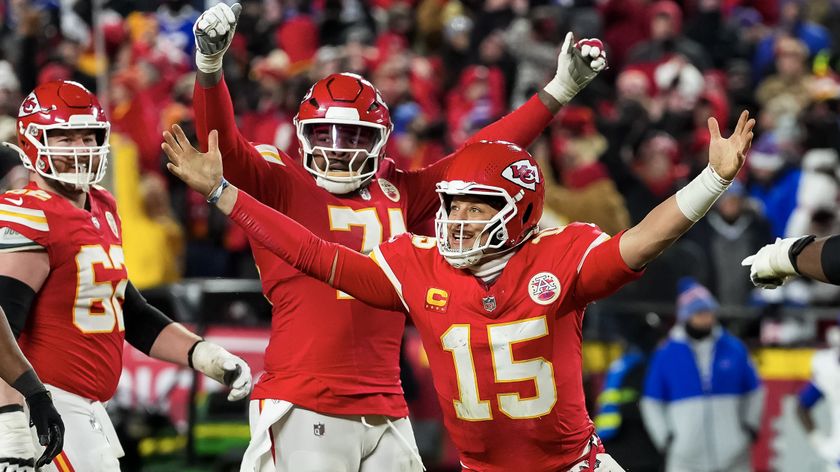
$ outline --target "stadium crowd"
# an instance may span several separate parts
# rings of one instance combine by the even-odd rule
[[[709,138],[704,121],[710,115],[731,126],[743,107],[759,116],[756,141],[741,185],[735,185],[707,221],[692,232],[693,273],[728,305],[752,302],[752,289],[739,261],[775,237],[836,232],[838,121],[838,56],[833,50],[840,11],[832,2],[699,0],[682,2],[630,0],[544,2],[516,0],[460,1],[324,1],[246,2],[225,68],[242,132],[249,140],[294,150],[297,139],[292,120],[301,97],[313,82],[337,71],[352,71],[370,79],[390,107],[395,126],[386,153],[404,170],[426,166],[462,144],[474,132],[522,103],[551,76],[562,36],[570,29],[579,37],[602,37],[609,48],[610,68],[565,108],[531,150],[551,172],[546,224],[588,220],[613,234],[639,219],[701,170]],[[14,141],[14,120],[21,93],[48,79],[73,79],[93,90],[107,103],[114,133],[114,181],[126,226],[142,228],[142,238],[126,241],[128,258],[145,261],[134,277],[140,287],[148,287],[190,276],[254,277],[246,238],[163,170],[160,132],[176,122],[192,130],[193,24],[204,4],[179,0],[135,2],[109,1],[97,16],[102,25],[104,58],[96,56],[91,2],[44,1],[10,1],[3,12],[2,61],[0,65],[3,140]],[[787,290],[794,303],[830,302],[839,295],[834,289]],[[3,188],[19,187],[25,179],[12,152],[2,160]],[[658,299],[673,300],[675,286]]]

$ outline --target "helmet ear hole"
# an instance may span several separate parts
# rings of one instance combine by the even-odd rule
[[[522,221],[523,225],[527,224],[533,210],[533,204],[529,203],[524,212],[523,211]]]

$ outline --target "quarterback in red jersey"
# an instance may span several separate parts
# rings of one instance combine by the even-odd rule
[[[229,399],[245,398],[250,391],[250,370],[245,362],[216,345],[202,340],[148,304],[128,279],[122,245],[122,232],[116,202],[106,190],[96,185],[105,176],[110,126],[95,96],[76,82],[58,81],[41,84],[24,99],[18,114],[18,145],[5,143],[18,151],[25,167],[31,171],[29,186],[0,195],[0,306],[5,312],[20,348],[48,389],[67,429],[63,452],[55,458],[47,470],[117,471],[122,451],[103,404],[114,394],[121,372],[124,340],[153,357],[194,368],[219,381],[234,387]],[[7,388],[0,395],[0,423],[4,432],[0,437],[0,463],[27,462],[35,456],[35,447],[17,394]],[[0,344],[5,351],[14,340],[2,337]],[[42,412],[28,411],[34,419]]]
[[[709,122],[711,137],[709,167],[676,194],[655,208],[637,225],[611,238],[592,225],[575,223],[565,227],[537,231],[544,198],[543,177],[534,159],[520,147],[506,142],[476,142],[458,151],[437,189],[440,204],[436,219],[436,238],[400,235],[377,247],[369,257],[319,238],[302,226],[231,185],[223,178],[216,131],[210,133],[210,151],[203,155],[194,149],[180,130],[165,134],[164,149],[170,159],[169,169],[199,192],[218,194],[217,206],[262,244],[300,270],[377,307],[407,312],[423,337],[448,432],[459,449],[464,470],[499,472],[518,470],[554,472],[583,471],[615,472],[624,470],[604,451],[585,408],[581,379],[581,322],[587,303],[610,294],[641,275],[641,270],[701,218],[729,185],[742,166],[752,138],[753,120],[743,111],[732,137],[724,140],[713,117]]]
[[[251,237],[252,248],[265,293],[273,305],[272,334],[266,353],[266,371],[254,389],[251,413],[252,438],[242,470],[301,471],[322,463],[332,464],[323,470],[420,470],[399,377],[399,353],[405,318],[372,308],[319,280],[304,275]],[[301,153],[296,159],[269,145],[252,146],[236,129],[231,100],[221,72],[221,59],[233,36],[239,5],[220,4],[204,12],[195,25],[198,70],[194,98],[198,139],[206,139],[209,130],[216,130],[230,181],[330,242],[367,254],[384,241],[432,218],[439,204],[433,185],[442,179],[451,159],[446,159],[418,172],[403,172],[395,169],[392,161],[382,156],[392,125],[388,108],[370,82],[354,74],[334,74],[316,82],[302,100],[295,120]],[[559,59],[557,77],[521,108],[479,132],[472,140],[505,139],[527,147],[551,120],[555,112],[606,66],[603,48],[598,40],[582,41],[575,47],[569,34]],[[313,433],[313,423],[323,427]]]

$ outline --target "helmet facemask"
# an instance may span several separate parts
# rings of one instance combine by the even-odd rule
[[[21,130],[21,135],[37,152],[34,163],[27,153],[11,143],[4,144],[18,151],[25,167],[48,179],[70,185],[85,192],[103,179],[107,168],[107,160],[110,148],[109,143],[110,123],[101,122],[88,115],[73,115],[68,122],[57,123],[49,125],[30,123],[25,130]],[[96,146],[50,146],[48,136],[58,130],[92,130],[96,136]],[[74,172],[58,172],[55,160],[71,161]]]
[[[435,220],[435,228],[439,253],[455,268],[460,269],[469,267],[478,263],[487,255],[493,253],[488,251],[500,249],[506,246],[509,240],[507,225],[517,214],[516,201],[502,188],[459,181],[447,181],[437,183],[437,191],[441,200],[441,205]],[[453,198],[460,195],[475,196],[481,198],[492,197],[504,202],[501,208],[494,216],[487,220],[449,219],[450,205]],[[457,240],[462,241],[464,236],[467,225],[480,225],[484,225],[478,234],[472,235],[474,242],[466,248],[461,241],[456,245],[451,244],[449,238],[450,234],[454,234]]]
[[[389,131],[385,126],[356,120],[314,119],[297,122],[298,136],[302,147],[304,168],[316,177],[316,184],[334,194],[344,194],[354,191],[367,184],[378,171],[379,157],[388,137]]]

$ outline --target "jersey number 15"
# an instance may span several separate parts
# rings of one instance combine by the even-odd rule
[[[507,323],[493,324],[487,326],[487,333],[493,368],[495,383],[534,381],[536,396],[522,399],[519,393],[501,393],[497,395],[498,410],[511,419],[524,419],[535,418],[547,415],[556,404],[557,396],[552,363],[543,357],[515,361],[513,357],[513,344],[537,339],[549,334],[545,316]],[[471,326],[467,324],[454,324],[448,328],[441,338],[443,349],[453,354],[454,363],[460,398],[452,400],[458,418],[467,421],[485,421],[493,419],[492,411],[489,400],[481,400],[470,338]]]

